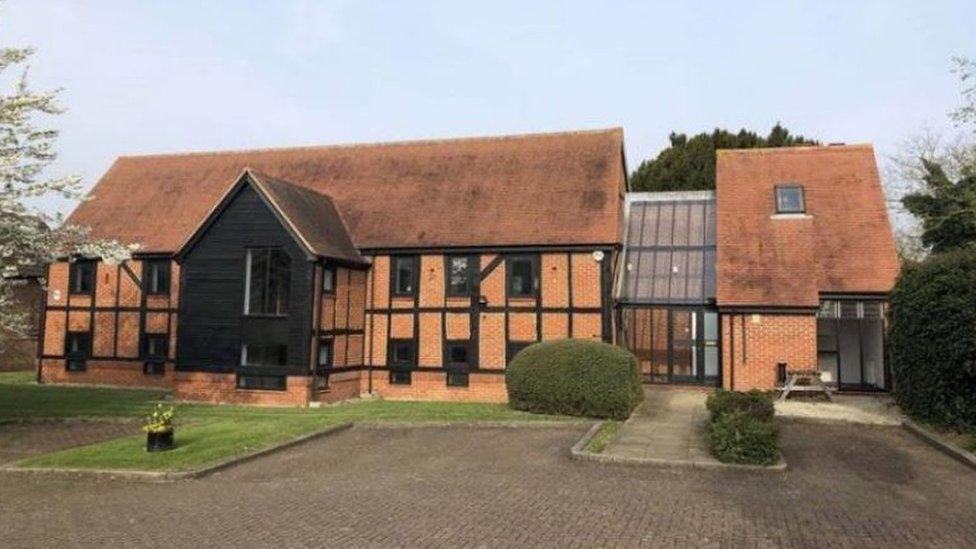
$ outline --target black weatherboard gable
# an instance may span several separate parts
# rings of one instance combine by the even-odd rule
[[[362,268],[368,266],[368,262],[359,254],[352,241],[336,207],[328,196],[278,179],[245,169],[238,179],[176,254],[177,261],[181,261],[198,242],[221,213],[246,186],[251,186],[299,247],[303,249],[309,260],[324,258],[343,265]]]

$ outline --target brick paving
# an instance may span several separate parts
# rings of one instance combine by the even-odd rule
[[[95,443],[106,440],[140,433],[140,426],[138,422],[103,421],[81,421],[77,420],[65,421],[50,420],[25,423],[20,422],[0,424],[0,464],[15,461],[32,455],[43,454],[70,447]]]
[[[207,546],[211,547],[424,546],[750,546],[832,547],[971,546],[976,538],[976,473],[934,451],[900,429],[792,423],[784,426],[783,452],[791,468],[785,473],[610,466],[570,460],[567,450],[586,428],[518,429],[427,428],[404,430],[353,429],[195,481],[156,485],[106,480],[68,480],[0,475],[0,546]]]

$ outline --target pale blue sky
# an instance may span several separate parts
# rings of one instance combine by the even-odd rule
[[[56,173],[79,173],[91,186],[116,156],[126,154],[394,140],[624,126],[630,169],[665,145],[670,130],[696,132],[717,126],[766,130],[778,120],[792,130],[824,141],[875,142],[881,162],[903,139],[925,127],[950,131],[945,114],[959,103],[958,84],[949,72],[951,55],[976,56],[976,1],[662,2],[416,2],[212,1],[8,0],[0,6],[0,44],[37,46],[31,74],[35,87],[65,87],[62,102],[70,111],[56,123],[63,130]]]

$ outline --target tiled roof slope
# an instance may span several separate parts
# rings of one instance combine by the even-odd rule
[[[762,306],[817,307],[820,293],[884,293],[891,289],[900,268],[873,150],[870,145],[835,146],[718,151],[716,184],[718,253],[717,266],[717,303],[721,306]],[[789,183],[804,186],[806,215],[775,215],[774,186]]]
[[[339,213],[329,196],[262,174],[249,170],[246,173],[283,218],[290,228],[300,239],[302,244],[314,255],[356,263],[366,262],[355,248]]]
[[[380,248],[617,243],[624,188],[622,129],[615,129],[515,136],[226,152],[120,157],[92,190],[91,199],[82,203],[69,218],[70,222],[90,227],[94,235],[141,243],[145,252],[173,252],[179,249],[246,168],[331,196],[358,248]]]

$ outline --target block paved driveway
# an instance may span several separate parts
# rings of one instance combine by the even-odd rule
[[[596,546],[790,546],[877,547],[920,546],[961,547],[976,544],[976,473],[932,450],[899,429],[790,424],[784,425],[784,453],[791,469],[783,473],[621,467],[569,460],[567,450],[586,429],[503,429],[427,428],[397,431],[356,428],[200,480],[158,485],[105,480],[72,481],[0,475],[0,546],[234,546]]]

